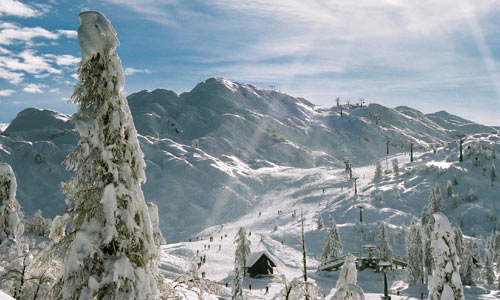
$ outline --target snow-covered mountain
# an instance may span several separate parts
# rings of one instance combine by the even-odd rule
[[[219,78],[211,78],[198,84],[192,91],[178,95],[168,90],[143,91],[130,95],[128,99],[147,164],[147,181],[143,188],[146,200],[158,203],[163,233],[169,242],[184,240],[209,227],[234,221],[263,206],[277,208],[304,203],[326,204],[326,199],[351,198],[347,192],[351,184],[347,178],[339,180],[345,157],[350,159],[355,171],[371,167],[375,160],[386,158],[386,138],[390,140],[390,153],[403,159],[413,140],[415,155],[420,157],[419,167],[414,167],[406,178],[388,180],[375,186],[365,172],[360,180],[361,197],[373,198],[375,191],[382,191],[384,202],[373,208],[385,212],[381,215],[388,220],[397,218],[396,213],[408,214],[399,223],[407,222],[411,216],[418,215],[425,204],[430,185],[438,181],[444,190],[448,178],[459,177],[458,181],[470,184],[465,190],[483,181],[486,187],[490,183],[482,177],[482,168],[470,169],[470,159],[462,165],[456,165],[458,149],[453,142],[459,132],[467,135],[466,145],[481,142],[485,145],[499,147],[497,130],[442,112],[427,115],[408,107],[388,108],[377,104],[343,107],[341,117],[339,107],[328,108],[316,106],[304,99]],[[65,211],[64,197],[60,190],[60,183],[66,181],[71,175],[61,163],[75,145],[78,137],[69,116],[52,111],[29,108],[20,112],[0,136],[0,161],[10,163],[18,179],[18,199],[25,212],[30,215],[40,208],[46,216],[52,217]],[[485,220],[474,233],[485,233],[499,224],[497,220]],[[345,203],[342,214],[338,211],[339,224],[350,222],[347,212],[357,210]],[[476,188],[480,200],[490,196],[490,192]],[[391,200],[396,188],[402,200]],[[477,207],[484,215],[490,209]],[[473,233],[472,228],[465,228],[464,232]],[[324,194],[317,194],[323,188],[328,189]],[[440,171],[444,165],[448,171]],[[434,154],[431,149],[440,149]]]

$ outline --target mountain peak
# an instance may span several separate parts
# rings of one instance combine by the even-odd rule
[[[46,139],[44,132],[52,132],[57,131],[72,130],[73,126],[70,115],[63,114],[52,110],[33,108],[27,108],[19,112],[2,134],[12,136],[20,136],[27,137],[28,134],[30,139],[41,140]]]

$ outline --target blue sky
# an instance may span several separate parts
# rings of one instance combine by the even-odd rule
[[[265,88],[271,85],[291,95],[304,97],[315,104],[332,106],[336,97],[354,102],[360,98],[392,107],[403,105],[414,107],[426,113],[444,110],[487,125],[500,125],[500,1],[496,0],[357,0],[327,0],[307,1],[299,0],[251,1],[229,0],[172,0],[30,1],[0,0],[0,123],[10,121],[22,109],[31,106],[54,109],[68,114],[76,109],[65,101],[71,94],[75,82],[76,64],[81,56],[75,33],[79,26],[77,14],[86,10],[98,10],[108,17],[117,31],[121,44],[118,50],[125,70],[127,94],[144,89],[168,88],[179,93],[190,90],[199,82],[210,77],[221,76],[233,81],[249,83]]]

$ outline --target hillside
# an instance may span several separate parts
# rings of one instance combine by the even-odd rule
[[[427,115],[407,107],[389,108],[376,104],[365,107],[354,106],[344,107],[341,118],[339,108],[318,107],[303,99],[245,84],[236,83],[220,78],[211,78],[200,83],[189,92],[178,95],[171,91],[162,89],[132,93],[128,98],[147,164],[147,182],[143,187],[146,200],[158,203],[162,229],[169,242],[183,241],[208,227],[233,221],[269,203],[278,207],[280,203],[315,202],[322,198],[313,192],[331,184],[338,190],[330,190],[329,195],[339,197],[343,195],[338,189],[340,182],[317,182],[341,171],[345,157],[350,159],[356,169],[370,165],[377,159],[385,157],[387,136],[391,155],[407,153],[412,139],[414,151],[428,154],[431,148],[441,148],[438,160],[456,161],[458,148],[450,144],[460,131],[468,134],[466,144],[478,141],[499,147],[492,128],[480,125],[443,112]],[[61,164],[67,154],[74,146],[78,137],[68,116],[52,111],[31,108],[21,111],[0,136],[0,160],[11,164],[19,179],[18,201],[29,216],[41,208],[45,216],[52,217],[65,211],[64,197],[60,191],[60,183],[66,181],[71,175]],[[432,180],[420,176],[423,171],[415,174],[421,188],[411,190],[411,200],[400,207],[390,207],[411,215],[418,216],[424,204]],[[478,234],[487,232],[497,224],[487,220],[477,230]],[[460,176],[464,169],[459,166],[450,170]],[[363,193],[367,199],[373,196],[372,187]],[[345,194],[348,183],[347,179],[342,185]],[[473,181],[467,175],[463,182]],[[474,232],[472,228],[466,228],[470,234]],[[410,193],[405,189],[399,193]]]

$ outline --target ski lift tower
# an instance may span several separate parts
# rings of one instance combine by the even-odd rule
[[[357,195],[357,180],[360,178],[356,176],[356,177],[351,178],[354,180],[355,195]]]
[[[359,219],[360,223],[363,222],[362,212],[365,207],[363,204],[359,204],[355,207],[359,208],[360,212]]]
[[[462,162],[463,160],[463,151],[462,153],[463,139],[464,139],[466,135],[465,134],[460,132],[460,133],[457,134],[458,139],[459,137],[460,147],[460,152],[459,161]]]
[[[382,300],[391,300],[391,298],[388,294],[388,289],[386,271],[389,270],[393,264],[390,262],[381,261],[378,263],[379,269],[381,269],[384,274],[384,296],[381,297]]]

